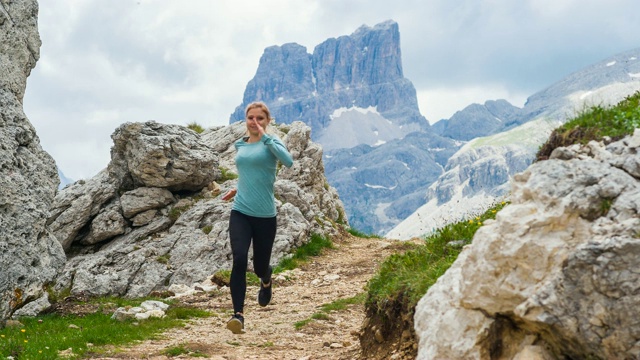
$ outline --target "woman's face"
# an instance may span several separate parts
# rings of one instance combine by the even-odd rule
[[[258,108],[252,108],[247,112],[246,119],[246,123],[247,129],[251,135],[256,136],[260,134],[258,126],[261,126],[263,133],[270,121],[267,117],[266,113],[262,109]]]

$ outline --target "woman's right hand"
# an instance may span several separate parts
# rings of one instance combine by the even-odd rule
[[[236,189],[231,189],[225,193],[222,197],[222,200],[227,201],[231,200],[235,195],[236,195],[237,191]]]

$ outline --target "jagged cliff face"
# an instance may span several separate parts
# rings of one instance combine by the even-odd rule
[[[55,289],[90,295],[145,296],[151,292],[167,290],[173,285],[193,286],[208,279],[218,270],[231,268],[231,253],[228,235],[228,221],[232,203],[220,200],[220,194],[237,185],[237,180],[223,177],[222,171],[236,173],[234,160],[235,152],[233,143],[246,133],[244,122],[210,130],[200,135],[182,126],[146,122],[122,124],[113,134],[112,160],[107,168],[92,179],[74,183],[58,193],[51,208],[50,228],[64,247],[69,258],[55,285]],[[294,159],[292,168],[280,168],[274,188],[277,202],[278,226],[272,258],[273,265],[309,240],[312,233],[330,236],[337,233],[337,223],[347,224],[343,206],[334,188],[328,186],[324,173],[321,147],[310,140],[310,128],[299,121],[272,130],[283,139]]]
[[[465,247],[453,265],[428,291],[416,306],[415,325],[419,341],[419,359],[481,359],[488,358],[523,359],[591,358],[612,359],[630,359],[639,357],[637,310],[640,306],[637,290],[640,286],[640,279],[635,271],[640,265],[640,243],[639,239],[640,215],[640,129],[632,136],[608,145],[592,142],[585,146],[575,145],[554,150],[549,160],[538,162],[513,178],[511,185],[511,203],[478,230],[471,245]]]
[[[339,120],[341,113],[334,113],[340,109],[373,109],[381,116],[380,125],[391,122],[392,126],[361,143],[373,145],[379,140],[386,141],[393,139],[385,136],[393,132],[397,139],[413,131],[429,129],[429,124],[419,112],[415,90],[411,82],[403,77],[400,47],[400,36],[397,23],[389,21],[371,28],[363,26],[350,35],[329,39],[315,47],[313,54],[308,54],[305,47],[293,43],[266,48],[255,76],[247,85],[242,103],[231,116],[230,123],[244,119],[244,109],[250,102],[260,100],[268,104],[277,123],[290,123],[297,120],[307,123],[312,128],[312,138],[318,140],[326,132],[331,132],[346,125]],[[321,145],[327,149],[350,147],[348,133],[335,137],[325,138]],[[359,132],[366,130],[376,131],[366,127]]]
[[[54,279],[58,270],[65,263],[65,256],[60,245],[45,228],[49,207],[54,197],[59,181],[54,160],[42,149],[34,128],[24,114],[22,104],[27,78],[39,58],[40,40],[37,29],[38,6],[35,0],[0,1],[0,99],[0,288],[0,325],[19,307],[42,294],[44,285]]]

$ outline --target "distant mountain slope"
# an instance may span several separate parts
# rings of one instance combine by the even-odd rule
[[[476,104],[472,104],[457,112],[449,119],[444,119],[439,121],[432,126],[433,131],[442,136],[454,139],[467,141],[477,137],[486,136],[502,131],[510,125],[517,121],[522,115],[522,109],[514,106],[505,100],[499,100],[493,101],[485,101],[484,105]]]
[[[349,222],[352,227],[368,233],[378,233],[392,228],[424,203],[424,190],[443,173],[447,159],[459,148],[460,143],[436,135],[423,132],[414,132],[401,139],[396,139],[375,148],[364,144],[348,149],[340,149],[324,152],[325,173],[331,184],[337,189],[345,207],[349,211]]]
[[[466,144],[448,160],[444,173],[426,189],[425,203],[386,234],[388,238],[407,239],[423,235],[450,223],[459,221],[472,215],[482,213],[493,204],[508,198],[509,182],[513,175],[527,169],[539,146],[561,122],[540,118],[508,131],[490,136],[475,139]]]
[[[523,109],[523,117],[515,125],[529,121],[542,115],[557,120],[563,121],[572,117],[586,106],[611,104],[636,91],[640,80],[640,47],[629,51],[614,55],[592,65],[571,74],[554,84],[528,98]]]
[[[58,187],[58,189],[61,189],[65,187],[65,186],[74,182],[74,180],[67,178],[63,172],[58,168],[57,170],[59,178],[60,178],[60,183]]]
[[[514,120],[508,131],[487,137],[474,139],[464,146],[448,160],[444,173],[426,190],[426,201],[419,209],[387,233],[387,237],[405,239],[422,235],[451,222],[459,220],[489,207],[492,203],[508,197],[510,179],[513,174],[524,170],[531,162],[539,146],[545,141],[552,130],[587,107],[595,105],[607,106],[615,104],[640,89],[640,48],[616,55],[570,75],[544,90],[531,96],[527,101],[521,112],[522,116]]]

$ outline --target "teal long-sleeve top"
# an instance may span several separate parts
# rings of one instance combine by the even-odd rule
[[[235,158],[238,176],[237,192],[234,199],[232,209],[247,215],[256,217],[267,218],[276,216],[276,209],[274,195],[274,185],[276,177],[277,161],[290,168],[293,164],[293,158],[286,147],[279,138],[273,135],[264,134],[258,142],[248,143],[246,137],[236,141],[235,146],[237,152]]]

